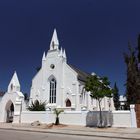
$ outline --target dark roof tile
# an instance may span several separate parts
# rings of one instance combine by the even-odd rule
[[[81,82],[86,82],[87,78],[88,77],[92,75],[88,73],[81,70],[74,66],[70,65],[69,65],[78,75],[78,80],[83,81]]]

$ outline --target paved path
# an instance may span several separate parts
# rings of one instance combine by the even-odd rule
[[[57,135],[61,136],[64,135],[69,137],[72,136],[92,137],[100,139],[101,138],[102,140],[105,139],[114,139],[112,140],[119,139],[136,140],[140,140],[140,129],[130,128],[110,128],[102,129],[94,128],[90,128],[78,126],[70,126],[59,128],[46,129],[46,128],[42,126],[43,127],[32,127],[26,124],[19,125],[11,124],[0,124],[0,130],[11,130],[25,132],[33,132],[52,135]]]
[[[110,138],[96,137],[82,136],[68,135],[70,136],[66,135],[54,134],[47,133],[31,132],[24,131],[8,130],[0,130],[0,140],[80,140],[78,139],[83,140],[124,140],[122,139]]]

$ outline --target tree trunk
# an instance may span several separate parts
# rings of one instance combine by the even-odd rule
[[[101,127],[102,129],[103,125],[102,114],[101,104],[101,100],[98,100],[99,102],[100,116],[100,122],[99,127]]]
[[[56,117],[56,120],[55,125],[59,125],[59,117]]]

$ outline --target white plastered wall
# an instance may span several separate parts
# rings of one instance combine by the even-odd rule
[[[7,115],[6,108],[6,107],[12,103],[13,103],[14,107],[14,118],[13,123],[19,123],[20,119],[21,107],[24,101],[24,95],[20,92],[16,91],[18,92],[8,93],[9,92],[5,93],[5,94],[2,99],[0,103],[1,106],[0,111],[0,122],[6,122]]]

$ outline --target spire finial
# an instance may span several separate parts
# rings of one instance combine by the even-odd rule
[[[66,58],[66,53],[64,48],[63,57]]]
[[[59,47],[58,49],[59,45],[59,41],[57,35],[56,29],[55,28],[53,34],[52,39],[50,45],[50,50],[54,50],[57,49],[58,51]]]
[[[45,51],[43,54],[42,61],[45,61],[46,59]]]
[[[60,55],[58,56],[62,57],[63,55],[63,51],[61,46],[60,53]]]

